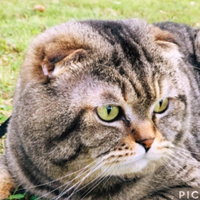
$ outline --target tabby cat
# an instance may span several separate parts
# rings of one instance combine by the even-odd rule
[[[35,195],[40,199],[59,200],[138,200],[187,199],[186,193],[196,198],[200,191],[200,78],[199,74],[200,64],[200,31],[186,25],[169,22],[148,25],[145,21],[134,19],[117,21],[97,21],[93,20],[76,22],[72,21],[52,28],[39,35],[33,42],[28,52],[17,83],[14,100],[14,108],[8,129],[5,153],[1,159],[0,178],[0,191],[1,199],[6,198],[12,189],[19,186],[24,190]]]

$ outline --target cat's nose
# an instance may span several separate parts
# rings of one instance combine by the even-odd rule
[[[153,143],[155,138],[151,138],[149,139],[145,139],[137,141],[137,143],[141,144],[145,149],[147,153],[148,151],[151,147]]]

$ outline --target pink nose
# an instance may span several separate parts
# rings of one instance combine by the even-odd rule
[[[137,143],[141,144],[144,148],[145,148],[146,152],[151,148],[152,144],[153,143],[155,138],[150,138],[152,139],[145,139],[137,141]]]

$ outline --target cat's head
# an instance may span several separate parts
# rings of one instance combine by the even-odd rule
[[[143,174],[152,173],[154,169],[166,164],[168,159],[172,156],[176,150],[175,146],[182,145],[187,136],[188,124],[190,113],[190,100],[188,96],[191,91],[189,81],[184,72],[185,66],[177,45],[172,35],[142,21],[136,20],[128,20],[126,21],[94,21],[70,22],[53,28],[40,35],[33,43],[26,57],[16,91],[13,115],[10,127],[10,132],[16,132],[14,127],[17,127],[17,133],[20,145],[25,153],[19,156],[23,166],[23,170],[30,170],[34,178],[29,179],[36,184],[43,183],[48,180],[57,180],[55,184],[65,185],[60,190],[68,187],[69,192],[101,177],[110,176],[134,177]],[[22,162],[24,154],[31,160]]]

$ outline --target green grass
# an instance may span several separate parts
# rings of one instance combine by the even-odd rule
[[[93,19],[114,19],[137,18],[141,18],[146,19],[149,23],[161,21],[168,21],[168,20],[177,22],[186,23],[192,26],[200,27],[200,22],[199,18],[200,14],[200,1],[180,0],[167,0],[163,1],[153,0],[85,0],[29,0],[1,0],[0,3],[0,123],[4,121],[12,112],[12,101],[16,80],[19,73],[20,67],[24,59],[25,53],[30,42],[35,36],[49,27],[66,21],[72,19],[78,20]],[[45,12],[40,12],[33,9],[36,4],[41,4],[45,6]],[[3,141],[0,140],[0,153],[3,148]]]

